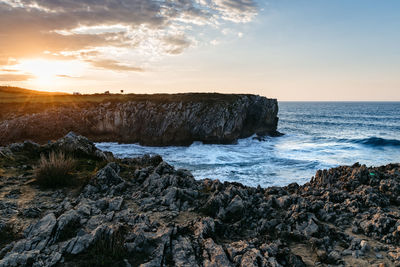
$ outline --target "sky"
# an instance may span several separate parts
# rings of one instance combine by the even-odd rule
[[[394,0],[377,1],[369,0],[263,0],[67,0],[0,0],[0,84],[50,91],[93,93],[106,91],[132,93],[220,92],[225,93],[252,93],[281,100],[338,101],[349,100],[400,101],[400,1]]]

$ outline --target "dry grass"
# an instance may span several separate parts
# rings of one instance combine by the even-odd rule
[[[71,173],[74,171],[76,163],[75,160],[70,157],[66,156],[63,152],[51,152],[48,157],[41,155],[38,168],[36,170],[36,179],[39,184],[43,186],[50,187],[65,186],[73,184],[74,180],[74,175]]]

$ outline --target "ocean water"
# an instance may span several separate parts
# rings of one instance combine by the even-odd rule
[[[196,179],[207,178],[238,182],[252,186],[283,186],[293,182],[300,184],[308,182],[318,169],[325,169],[341,165],[351,165],[357,162],[371,166],[375,166],[400,162],[400,102],[279,102],[279,121],[278,130],[286,135],[279,137],[267,137],[264,142],[256,140],[251,137],[239,140],[237,144],[229,145],[213,145],[197,142],[188,147],[145,147],[135,144],[97,143],[98,148],[112,152],[119,157],[133,157],[145,154],[159,154],[169,163],[178,168],[183,168],[191,170]]]

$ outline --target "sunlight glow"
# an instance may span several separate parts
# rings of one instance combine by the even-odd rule
[[[35,77],[34,81],[38,84],[47,86],[59,79],[74,78],[78,78],[82,75],[85,68],[85,64],[79,61],[59,61],[43,59],[39,58],[40,59],[31,59],[23,60],[17,65],[14,67],[18,70],[32,75]]]

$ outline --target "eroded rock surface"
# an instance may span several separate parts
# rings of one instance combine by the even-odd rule
[[[16,117],[12,115],[0,122],[0,145],[31,139],[36,142],[46,142],[53,139],[57,139],[72,131],[85,135],[94,141],[106,141],[134,143],[138,142],[144,145],[156,146],[173,145],[189,145],[195,141],[202,141],[208,143],[233,143],[239,138],[249,137],[254,134],[263,135],[277,135],[278,111],[277,100],[254,95],[193,94],[178,94],[174,95],[139,95],[123,102],[119,101],[102,103],[72,103],[68,105],[53,103],[45,109],[43,107],[34,113],[28,113]]]
[[[0,179],[0,237],[8,236],[7,242],[0,241],[0,266],[241,266],[400,266],[400,164],[394,164],[373,168],[358,164],[320,171],[306,185],[291,184],[285,187],[254,188],[235,183],[222,183],[217,180],[196,180],[187,170],[176,170],[157,156],[130,159],[114,159],[96,172],[82,189],[45,190],[26,182],[30,175],[17,177],[7,175],[12,169],[4,167]],[[22,192],[15,198],[6,198],[6,194],[18,187]],[[7,149],[2,149],[5,155],[18,157]]]

